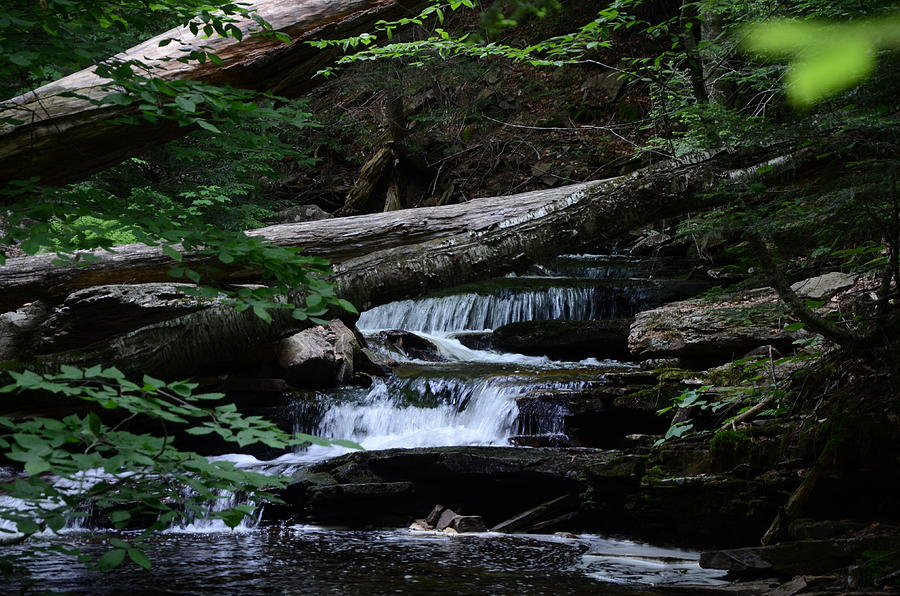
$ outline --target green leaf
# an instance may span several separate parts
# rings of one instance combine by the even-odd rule
[[[178,96],[175,98],[175,102],[178,107],[184,111],[192,113],[196,111],[196,104],[189,99],[183,96]]]
[[[47,461],[39,459],[27,462],[24,468],[25,472],[30,475],[36,475],[47,471],[51,469],[51,465]]]
[[[124,560],[126,551],[122,549],[115,549],[107,552],[101,557],[98,564],[100,569],[105,571],[118,567]]]
[[[343,299],[338,298],[334,299],[334,303],[338,306],[349,312],[353,314],[358,314],[358,311],[354,305],[348,301]]]
[[[130,519],[131,515],[128,511],[122,510],[116,510],[111,512],[109,516],[111,522],[115,524],[119,524],[124,522]]]
[[[214,428],[202,426],[198,427],[191,427],[186,429],[185,432],[188,434],[198,436],[206,435],[212,433],[214,430]]]
[[[147,557],[145,553],[137,549],[131,548],[127,550],[128,555],[132,562],[133,562],[145,569],[149,570],[152,566],[151,560]]]
[[[270,314],[267,309],[263,306],[259,305],[255,305],[252,307],[255,315],[259,318],[268,323],[272,323],[272,318]]]
[[[206,130],[214,133],[221,134],[221,130],[211,123],[205,120],[198,119],[194,121],[197,125]]]
[[[184,259],[182,253],[177,250],[170,245],[162,245],[161,248],[164,254],[165,254],[174,260],[180,262]]]

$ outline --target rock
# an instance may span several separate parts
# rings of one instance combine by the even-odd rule
[[[655,370],[665,368],[681,368],[680,361],[676,358],[650,358],[652,359],[647,359],[640,362],[640,368],[643,370]]]
[[[801,576],[793,579],[779,586],[772,591],[768,592],[766,596],[793,596],[807,588],[807,582],[805,577]]]
[[[271,219],[272,223],[277,224],[298,223],[332,218],[333,215],[325,211],[316,205],[298,205],[281,210]]]
[[[551,532],[574,529],[605,533],[625,533],[638,539],[672,541],[674,535],[687,546],[727,545],[755,540],[765,531],[784,499],[800,483],[795,469],[786,470],[782,480],[767,477],[765,481],[713,475],[710,471],[709,454],[704,442],[667,445],[664,456],[640,447],[628,452],[573,448],[445,447],[356,452],[318,463],[297,473],[296,482],[279,492],[297,521],[367,527],[409,526],[409,511],[428,511],[437,502],[458,504],[455,510],[477,512],[488,527],[504,524],[524,530]],[[572,501],[550,504],[566,494]],[[342,490],[344,485],[358,485],[351,490]]]
[[[832,272],[806,279],[791,285],[792,290],[802,297],[814,300],[827,300],[835,294],[845,289],[852,287],[857,282],[858,276],[850,274],[838,272]]]
[[[629,355],[627,340],[631,320],[621,319],[619,320],[598,320],[578,321],[568,320],[524,321],[501,326],[493,332],[494,343],[499,350],[530,355],[547,356],[551,358],[563,360],[580,360],[590,357],[614,359],[626,359]]]
[[[414,531],[429,531],[433,530],[433,527],[426,523],[425,520],[414,520],[412,524],[409,526],[409,530]]]
[[[619,72],[610,69],[610,71],[585,78],[582,83],[580,89],[582,93],[582,101],[591,105],[604,104],[613,102],[618,98],[625,83],[625,79],[621,77]]]
[[[377,339],[385,345],[398,351],[407,359],[414,359],[432,362],[441,362],[446,360],[439,352],[437,346],[433,343],[413,333],[401,330],[387,330],[378,332]]]
[[[434,528],[439,531],[442,531],[448,527],[450,527],[452,523],[455,518],[460,517],[457,513],[450,509],[446,507],[442,512],[438,518],[437,522],[433,524]]]
[[[438,504],[431,511],[427,516],[425,520],[427,524],[432,527],[437,525],[441,515],[448,507]]]
[[[568,436],[562,433],[553,433],[555,434],[531,435],[517,435],[509,438],[509,442],[513,445],[524,447],[561,447],[572,446]]]
[[[553,535],[558,537],[570,539],[579,539],[578,535],[570,532],[555,532]]]
[[[25,357],[31,351],[29,348],[34,334],[47,315],[49,308],[44,302],[35,302],[27,304],[16,310],[0,314],[0,362]]]
[[[786,542],[769,546],[721,550],[702,553],[700,559],[701,567],[727,570],[732,572],[749,574],[762,572],[767,575],[776,574],[783,577],[799,575],[818,575],[845,568],[849,565],[862,561],[868,552],[896,552],[900,545],[900,536],[874,536],[840,539],[816,540],[806,540],[794,542]]]
[[[354,362],[365,359],[360,342],[354,333],[341,320],[335,319],[327,326],[319,326],[302,331],[276,343],[277,363],[284,370],[289,383],[299,387],[318,387],[349,383],[354,376]]]
[[[449,527],[460,533],[485,532],[487,531],[485,524],[480,516],[468,516],[456,515],[450,522]]]
[[[458,531],[453,528],[449,527],[440,530],[444,533],[449,534],[458,534]]]
[[[631,353],[640,358],[676,358],[703,368],[727,362],[759,346],[772,345],[784,353],[791,351],[795,340],[805,333],[783,329],[787,311],[769,287],[727,296],[727,300],[711,301],[700,299],[681,301],[639,313],[631,327],[628,342]]]
[[[799,540],[810,539],[823,539],[847,534],[864,529],[867,524],[860,522],[856,522],[849,520],[828,520],[820,521],[803,518],[794,520],[790,525],[789,530],[789,535],[794,538]]]
[[[652,231],[636,242],[632,247],[630,251],[632,255],[641,256],[650,256],[658,253],[660,247],[666,243],[672,240],[671,236],[663,232],[656,231]]]
[[[288,390],[288,384],[284,379],[276,378],[249,378],[226,375],[217,385],[217,389],[227,393],[237,392],[256,393],[282,393]]]
[[[494,340],[494,336],[492,332],[466,332],[453,334],[452,337],[468,348],[475,350],[493,350],[496,348]]]

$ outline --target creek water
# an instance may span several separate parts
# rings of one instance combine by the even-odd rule
[[[455,594],[528,594],[653,593],[647,586],[655,584],[708,584],[721,582],[718,573],[699,569],[696,552],[664,548],[588,534],[575,537],[485,534],[452,536],[399,529],[367,531],[260,522],[258,516],[231,532],[220,521],[199,519],[155,537],[149,552],[155,566],[148,573],[126,566],[103,575],[72,564],[71,559],[51,549],[24,561],[40,589],[79,594]],[[564,435],[564,407],[553,405],[539,411],[520,412],[515,398],[535,391],[584,389],[604,382],[607,374],[633,368],[632,364],[593,358],[571,362],[467,348],[455,337],[458,333],[489,330],[508,323],[531,320],[612,318],[630,315],[653,301],[653,292],[646,282],[627,283],[627,277],[646,274],[647,263],[631,259],[576,255],[561,258],[526,277],[508,278],[435,297],[389,304],[363,313],[357,326],[374,341],[382,329],[402,329],[415,332],[435,346],[441,362],[426,362],[403,357],[389,347],[372,345],[401,361],[394,375],[367,388],[349,387],[296,402],[287,410],[297,431],[355,441],[367,450],[464,445],[507,445],[515,435]],[[222,455],[243,467],[287,475],[302,466],[347,452],[348,448],[311,446],[266,462],[246,454]],[[106,532],[80,532],[72,530],[60,537],[46,537],[31,543],[40,547],[72,542],[87,552],[102,552]],[[234,503],[235,496],[226,496],[212,507],[221,508]]]

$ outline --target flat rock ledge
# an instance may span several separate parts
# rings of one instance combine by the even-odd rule
[[[480,516],[488,528],[521,518],[510,531],[551,533],[573,529],[618,532],[645,539],[671,541],[689,536],[693,546],[712,547],[754,543],[773,517],[788,485],[772,486],[772,482],[706,473],[710,464],[698,462],[689,478],[679,469],[666,474],[666,461],[657,461],[648,449],[608,450],[577,448],[445,447],[355,452],[302,469],[295,474],[293,483],[281,492],[287,505],[271,509],[270,514],[303,522],[372,527],[404,527],[438,503],[447,503],[461,516]],[[709,453],[696,449],[680,455],[709,460]]]

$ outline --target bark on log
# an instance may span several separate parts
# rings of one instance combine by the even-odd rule
[[[284,44],[269,37],[246,37],[242,43],[232,38],[202,39],[183,27],[176,28],[144,42],[115,57],[124,60],[136,59],[158,67],[153,75],[166,79],[187,79],[242,88],[265,90],[286,96],[295,96],[309,89],[319,81],[311,76],[332,61],[339,50],[314,48],[305,41],[352,36],[371,29],[378,20],[394,20],[412,14],[427,3],[423,0],[258,0],[252,5],[275,29],[290,36],[293,42]],[[111,91],[102,87],[104,82],[90,67],[22,95],[0,103],[0,116],[25,121],[22,125],[0,125],[0,183],[39,176],[41,184],[55,184],[74,180],[114,164],[153,145],[170,140],[191,131],[168,122],[130,126],[114,120],[134,113],[134,108],[119,106],[97,106],[83,99],[60,96],[66,92],[74,92],[97,100]],[[223,67],[208,61],[204,64],[163,60],[183,56],[186,50],[202,46],[209,46],[224,62]],[[254,27],[254,22],[250,21],[238,24],[246,36]],[[181,40],[161,47],[158,42],[169,37]]]
[[[341,284],[343,296],[363,308],[509,272],[521,264],[544,260],[569,249],[620,234],[643,223],[714,205],[703,193],[728,185],[739,187],[754,179],[770,181],[809,164],[827,166],[816,157],[829,148],[818,145],[795,150],[784,146],[738,151],[722,150],[702,153],[652,166],[625,176],[504,197],[478,198],[465,203],[265,227],[247,233],[264,237],[276,245],[298,247],[303,253],[328,258],[336,265],[336,280]],[[115,252],[91,251],[92,263],[54,266],[55,254],[11,258],[0,269],[0,313],[38,299],[59,300],[79,289],[106,284],[166,282],[173,261],[158,248],[135,244],[116,247]],[[258,281],[256,272],[214,262],[219,270],[207,279],[240,283]],[[186,253],[181,265],[200,268],[209,257]],[[847,142],[836,137],[834,143]]]
[[[703,193],[726,187],[744,188],[750,180],[770,181],[810,164],[826,166],[817,158],[825,149],[820,145],[787,152],[781,147],[733,152],[720,150],[661,164],[622,177],[505,197],[475,199],[466,203],[295,224],[272,226],[251,232],[279,244],[300,247],[303,252],[327,257],[336,263],[334,277],[340,295],[363,309],[394,300],[419,296],[434,290],[496,276],[598,240],[614,237],[636,226],[714,204]],[[54,356],[53,360],[84,363],[98,361],[168,376],[192,374],[192,367],[221,360],[224,351],[238,359],[249,355],[261,344],[292,334],[306,326],[282,311],[274,311],[275,323],[268,325],[248,312],[238,313],[220,306],[142,328],[92,350]],[[0,312],[37,299],[59,299],[77,289],[101,284],[164,281],[171,262],[158,248],[130,244],[113,253],[95,252],[98,262],[83,266],[52,266],[53,255],[11,259],[0,270]],[[247,280],[247,272],[234,269],[220,272],[221,278]],[[185,254],[183,264],[196,264],[197,255]]]

